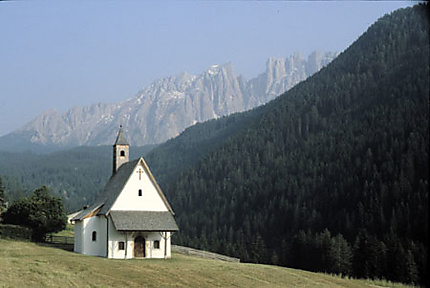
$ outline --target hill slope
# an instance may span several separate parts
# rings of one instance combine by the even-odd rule
[[[171,260],[110,260],[97,257],[85,256],[54,248],[40,247],[33,243],[10,241],[0,239],[0,286],[5,287],[101,287],[296,287],[301,286],[338,287],[374,287],[374,283],[355,280],[349,280],[338,277],[273,266],[233,263],[211,260],[207,260],[175,254]]]
[[[429,85],[429,23],[425,4],[412,8],[402,9],[380,19],[349,48],[324,69],[265,106],[249,127],[233,137],[164,189],[175,210],[181,231],[176,241],[187,246],[195,246],[238,257],[247,261],[276,263],[312,270],[354,274],[359,277],[385,277],[392,280],[408,282],[424,281],[427,262],[428,227]]]

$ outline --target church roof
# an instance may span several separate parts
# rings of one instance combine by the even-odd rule
[[[99,195],[96,202],[103,202],[104,204],[99,214],[106,215],[123,189],[126,183],[140,159],[134,160],[123,164],[117,171],[110,179],[106,185],[104,189]]]
[[[141,163],[144,169],[147,173],[157,192],[171,215],[175,215],[165,196],[149,169],[143,158],[137,159],[123,164],[117,171],[109,180],[105,187],[98,196],[94,204],[90,206],[86,209],[74,217],[71,221],[81,221],[87,217],[91,214],[103,215],[107,215],[112,211],[110,210],[123,189],[128,180],[131,176],[136,166]]]
[[[125,137],[123,133],[122,125],[120,125],[120,129],[119,131],[114,145],[129,145],[129,144],[125,138]]]
[[[100,208],[103,204],[104,203],[102,203],[97,202],[92,205],[81,211],[70,220],[71,221],[81,221],[87,217],[88,216],[96,214]]]
[[[179,231],[178,227],[171,213],[169,212],[141,211],[111,211],[110,213],[113,222],[117,231]]]

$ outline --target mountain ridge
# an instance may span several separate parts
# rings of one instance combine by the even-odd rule
[[[85,145],[93,146],[110,144],[110,139],[115,135],[117,127],[121,124],[125,127],[127,134],[131,135],[130,144],[137,146],[160,143],[176,136],[186,128],[200,122],[251,109],[268,102],[319,70],[336,57],[339,53],[314,51],[305,60],[298,52],[286,58],[269,58],[266,64],[266,70],[255,78],[248,80],[240,75],[236,75],[232,62],[222,65],[214,65],[198,75],[194,75],[184,72],[175,76],[160,78],[139,92],[136,96],[117,103],[100,103],[82,107],[74,107],[62,113],[52,109],[48,110],[20,128],[0,138],[0,150],[10,150],[18,141],[22,147],[25,143],[46,146],[51,145],[64,148]]]

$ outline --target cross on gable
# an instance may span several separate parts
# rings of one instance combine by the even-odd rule
[[[141,169],[140,167],[138,171],[135,172],[139,174],[139,180],[141,180],[141,174],[145,172],[141,170]]]

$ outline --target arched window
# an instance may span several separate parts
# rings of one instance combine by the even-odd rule
[[[123,150],[120,151],[120,156],[123,157],[125,156],[125,151]]]
[[[97,233],[98,232],[94,231],[92,233],[92,241],[96,241],[97,239]]]
[[[139,189],[138,192],[138,196],[142,196],[143,194],[142,189]]]

